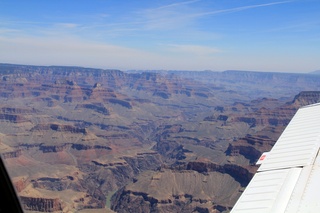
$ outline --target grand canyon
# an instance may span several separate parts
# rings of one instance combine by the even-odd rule
[[[78,67],[40,66],[5,64],[0,64],[0,152],[4,160],[25,212],[202,212],[229,212],[257,170],[255,163],[262,153],[270,150],[299,107],[320,102],[320,73],[297,74],[289,73],[242,71],[226,71],[222,72],[206,71],[133,71],[108,70]]]

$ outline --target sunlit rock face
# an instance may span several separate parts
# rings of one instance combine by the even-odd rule
[[[298,108],[304,105],[319,102],[320,92],[311,92],[320,86],[320,76],[230,71],[224,72],[178,72],[174,71],[129,73],[116,70],[106,70],[75,67],[47,67],[0,64],[0,152],[7,166],[21,200],[23,207],[26,211],[59,212],[75,212],[87,209],[123,212],[221,212],[230,210],[257,169],[254,163],[264,151],[269,151]]]

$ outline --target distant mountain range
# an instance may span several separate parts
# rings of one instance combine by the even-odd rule
[[[315,70],[317,71],[310,72],[310,74],[320,74],[320,70]]]

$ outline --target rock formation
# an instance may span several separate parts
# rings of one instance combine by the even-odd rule
[[[27,210],[33,211],[48,212],[62,211],[62,205],[61,201],[57,198],[43,198],[29,197],[21,196],[20,199],[21,199],[21,203],[24,209]]]

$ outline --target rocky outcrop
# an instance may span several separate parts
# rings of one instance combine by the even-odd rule
[[[116,98],[117,96],[114,90],[110,88],[105,88],[99,83],[95,83],[93,87],[88,94],[90,99],[95,100],[101,100],[105,98]]]
[[[295,96],[294,100],[274,109],[269,109],[262,107],[257,110],[254,109],[254,105],[249,107],[248,111],[252,110],[255,112],[248,113],[247,112],[245,116],[241,115],[235,115],[228,119],[228,122],[242,122],[246,123],[251,126],[287,126],[293,116],[298,109],[303,106],[320,102],[320,92],[316,91],[304,91]],[[252,101],[251,104],[253,103],[261,105],[265,103],[274,102],[274,100],[266,99],[262,99],[260,100]],[[256,103],[255,102],[260,102]]]
[[[9,152],[2,153],[1,155],[3,159],[14,158],[16,158],[22,155],[22,150],[18,149],[20,150],[17,150]]]
[[[81,150],[97,149],[113,150],[110,147],[101,145],[93,145],[77,144],[72,144],[71,147],[72,149]]]
[[[43,89],[44,91],[45,89],[46,93],[52,93],[51,98],[55,99],[56,100],[67,102],[79,102],[84,100],[87,99],[87,94],[85,93],[86,89],[80,86],[73,80],[68,80],[64,79],[66,80],[55,80],[53,84],[43,84],[37,88],[39,92],[37,96],[44,96],[44,94],[42,94]]]
[[[65,144],[61,145],[43,145],[39,146],[39,150],[40,150],[44,153],[56,152],[60,152],[66,149],[67,147],[67,145]]]
[[[248,159],[250,164],[255,164],[263,152],[270,151],[273,146],[278,138],[285,127],[284,126],[272,127],[274,126],[270,126],[265,128],[253,135],[249,134],[242,138],[240,138],[230,143],[225,153],[229,156],[237,157],[237,156],[241,155]]]
[[[78,104],[76,107],[76,109],[82,108],[87,109],[89,109],[104,115],[110,115],[110,114],[109,110],[100,103],[96,103],[98,104]]]
[[[81,185],[90,196],[92,200],[91,203],[100,208],[102,208],[105,206],[106,198],[106,194],[110,193],[118,189],[135,180],[135,177],[139,174],[145,171],[152,170],[157,170],[163,162],[162,161],[160,155],[153,152],[149,153],[140,153],[135,156],[125,156],[121,159],[116,161],[112,161],[92,160],[90,163],[81,165],[80,168],[81,171],[86,174],[83,179],[79,181]]]
[[[171,139],[170,136],[172,134],[176,134],[185,131],[182,127],[181,125],[176,124],[174,125],[166,125],[158,127],[157,132],[155,136],[155,141],[156,139],[157,143],[152,149],[156,151],[160,154],[166,158],[170,159],[181,160],[186,158],[185,153],[190,152],[189,150],[185,149],[183,145],[181,144],[176,140],[177,138],[186,139],[199,142],[199,140],[195,138],[187,137],[176,136],[176,137]]]
[[[130,102],[123,100],[113,98],[111,99],[107,99],[107,101],[113,104],[116,104],[129,109],[132,109],[132,104],[131,106]]]
[[[40,143],[36,143],[32,144],[24,143],[20,143],[16,148],[24,149],[28,150],[29,149],[38,148],[42,145],[44,144]]]
[[[133,157],[123,157],[123,158],[130,166],[133,170],[135,174],[138,174],[144,171],[151,170],[155,170],[159,168],[163,163],[161,157],[158,153],[138,153],[137,156]]]
[[[191,170],[206,174],[209,172],[215,172],[226,173],[233,177],[233,178],[243,186],[245,186],[249,183],[255,173],[251,172],[246,168],[237,165],[231,164],[227,164],[221,165],[214,163],[210,162],[194,161],[192,162],[188,162],[185,169],[187,170]],[[181,170],[181,165],[180,168]]]
[[[112,150],[109,146],[101,145],[94,145],[75,143],[65,143],[57,145],[46,145],[42,143],[37,143],[33,144],[20,144],[16,146],[17,150],[15,151],[2,153],[2,157],[6,159],[7,158],[13,158],[18,157],[22,154],[22,150],[39,150],[44,153],[56,153],[64,151],[67,149],[73,149],[78,151],[85,150]]]
[[[263,112],[261,110],[255,113],[250,114],[246,116],[236,116],[232,118],[229,122],[242,122],[246,123],[250,126],[252,127],[259,126],[266,126],[270,125],[275,126],[286,126],[290,122],[291,118],[294,114],[294,110],[288,109],[286,113],[279,113],[279,111],[269,112],[271,111]]]
[[[108,166],[104,163],[95,161],[89,164],[85,164],[80,166],[80,171],[85,174],[82,180],[79,181],[80,184],[90,196],[91,201],[91,205],[93,205],[97,207],[102,208],[106,205],[106,196],[107,194],[119,189],[132,180],[135,175],[131,167],[126,163],[116,163],[112,165]]]
[[[34,109],[22,108],[6,107],[2,107],[1,109],[0,107],[0,112],[6,114],[24,114],[35,113],[39,110],[37,110],[33,108]]]
[[[200,85],[195,88],[194,83],[188,79],[182,78],[177,75],[168,74],[164,73],[150,73],[145,72],[140,74],[131,74],[129,77],[130,80],[129,87],[135,90],[141,91],[145,91],[149,93],[154,97],[162,99],[167,100],[176,95],[181,95],[186,98],[192,97],[203,98],[207,98],[213,95],[207,90],[207,88]]]
[[[208,94],[200,92],[195,92],[194,95],[197,96],[205,98],[207,98],[211,95],[209,94]]]
[[[64,132],[77,133],[87,134],[87,130],[84,128],[79,128],[71,125],[55,124],[51,123],[53,124],[39,124],[32,128],[31,131],[41,131],[52,130],[60,132]]]
[[[24,117],[22,115],[8,114],[0,114],[0,120],[4,120],[15,123],[21,123],[28,122],[28,120]]]
[[[226,154],[228,154],[230,156],[237,156],[242,155],[249,160],[251,164],[255,163],[260,156],[261,156],[262,152],[256,149],[255,147],[246,145],[240,145],[232,144],[230,143],[227,150],[226,149]]]
[[[319,103],[320,101],[320,91],[305,91],[301,92],[297,95],[295,97],[293,101],[288,103],[299,108],[299,107],[311,104]]]
[[[174,141],[164,140],[162,140],[158,142],[153,148],[155,150],[165,157],[170,159],[181,160],[186,158],[185,153],[189,151],[185,149],[184,149],[183,145],[180,144]]]
[[[206,175],[193,170],[172,170],[164,169],[157,172],[145,174],[135,182],[126,186],[117,192],[112,198],[112,209],[117,212],[186,212],[218,212],[230,209],[230,205],[226,204],[226,200],[235,200],[239,196],[239,191],[235,190],[234,193],[229,193],[226,185],[233,185],[235,188],[240,189],[239,184],[231,177],[227,174],[223,174],[218,172],[208,172]],[[217,184],[217,181],[223,179],[223,183]]]
[[[62,191],[68,189],[74,189],[78,190],[82,188],[81,187],[76,181],[75,183],[75,178],[71,176],[64,176],[66,177],[58,178],[44,177],[36,179],[37,180],[31,180],[31,182],[34,188],[39,188],[54,191]]]
[[[153,94],[153,96],[157,96],[162,98],[165,99],[169,99],[171,95],[169,93],[162,91],[155,91]]]
[[[195,201],[191,195],[186,194],[182,196],[177,196],[174,198],[166,200],[158,200],[154,197],[150,197],[147,193],[139,192],[134,192],[123,190],[114,196],[114,200],[118,202],[113,205],[112,209],[120,213],[133,212],[142,213],[161,212],[159,213],[174,212],[199,212],[197,213],[221,212],[230,209],[230,207],[226,207],[219,205],[214,205],[211,201],[203,200]]]
[[[66,143],[58,145],[45,145],[41,143],[42,144],[19,144],[21,145],[17,146],[18,148],[30,150],[31,149],[38,149],[44,153],[49,153],[53,152],[54,153],[61,152],[69,148],[74,149],[78,151],[85,150],[90,150],[95,149],[100,150],[98,149],[108,150],[112,150],[109,146],[99,145],[92,145],[73,143]],[[18,151],[3,153],[3,158],[17,157],[21,155],[21,150],[16,150]]]
[[[47,212],[62,211],[63,207],[63,205],[60,200],[59,198],[44,198],[34,197],[20,196],[20,198],[23,209],[31,211]]]
[[[113,167],[122,166],[126,166],[129,164],[126,162],[116,162],[104,163],[93,160],[92,163],[97,166],[106,167]]]

